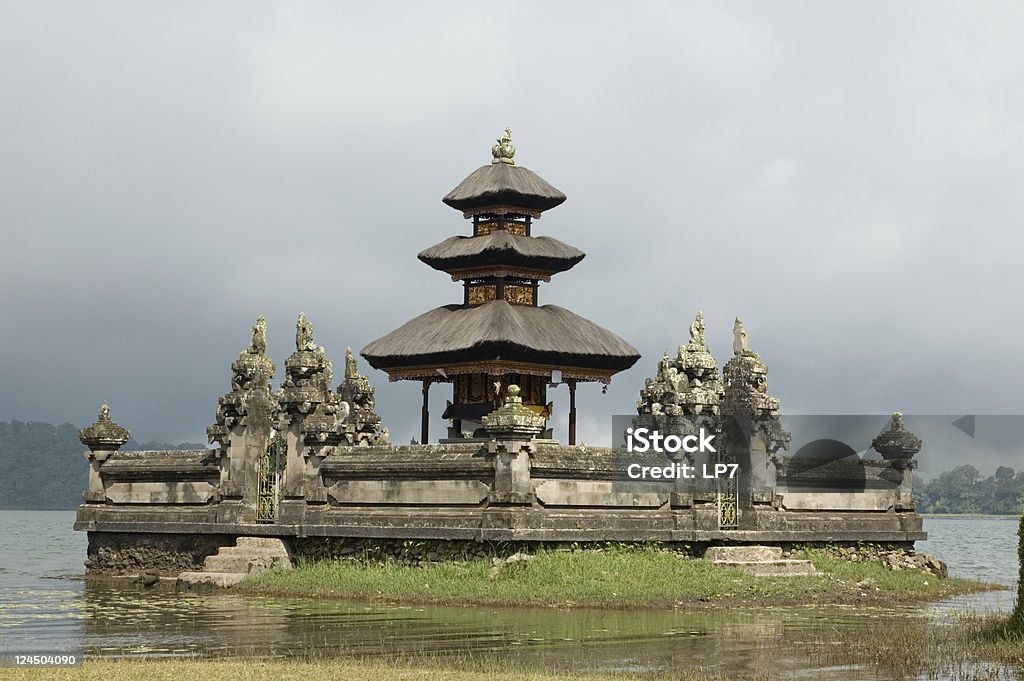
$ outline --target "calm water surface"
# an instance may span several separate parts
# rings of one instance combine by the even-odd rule
[[[859,679],[877,677],[860,668],[817,669],[782,652],[802,643],[825,641],[850,628],[896,626],[907,618],[932,619],[954,612],[1005,611],[1013,606],[1013,592],[1001,591],[925,605],[893,608],[837,607],[748,608],[717,612],[550,610],[395,606],[227,595],[196,596],[159,593],[123,584],[116,588],[88,584],[81,578],[86,550],[86,534],[72,531],[74,512],[0,511],[0,651],[88,650],[91,654],[108,656],[246,654],[316,656],[387,653],[428,654],[472,653],[508,659],[510,663],[548,668],[648,670],[701,668],[731,674],[771,669],[799,678]],[[947,562],[953,575],[1012,585],[1017,574],[1016,519],[974,518],[928,518],[925,523],[931,538],[918,546]]]

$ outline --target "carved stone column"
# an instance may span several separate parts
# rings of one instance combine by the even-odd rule
[[[512,384],[508,386],[504,405],[482,418],[483,426],[493,439],[488,445],[488,454],[493,458],[495,465],[495,482],[490,498],[491,503],[508,504],[530,504],[534,501],[530,472],[530,457],[533,450],[531,441],[545,429],[546,418],[523,405],[519,385]]]
[[[896,511],[914,511],[916,506],[912,497],[912,471],[918,465],[914,457],[922,449],[922,440],[905,428],[902,413],[894,412],[888,427],[872,440],[872,448],[890,463],[899,477],[899,486],[896,492],[895,507]]]
[[[768,369],[756,353],[749,349],[747,335],[741,321],[737,318],[734,324],[734,355],[722,370],[725,385],[722,409],[723,415],[730,420],[729,435],[725,446],[740,467],[741,475],[736,492],[739,505],[739,528],[744,529],[756,529],[757,515],[750,515],[751,522],[745,522],[744,511],[775,504],[778,452],[789,447],[790,434],[782,429],[779,413],[779,400],[769,395],[767,381]]]
[[[266,323],[262,314],[252,329],[252,342],[232,364],[232,391],[219,398],[215,424],[207,429],[209,441],[220,445],[221,467],[220,487],[222,500],[218,509],[219,522],[255,522],[258,493],[257,463],[269,444],[278,408],[277,401],[270,391],[270,383],[275,372],[275,365],[266,354]]]
[[[130,439],[130,432],[111,420],[109,405],[103,404],[96,422],[80,430],[79,440],[89,448],[84,457],[89,463],[88,487],[82,496],[87,503],[104,503],[107,498],[100,471],[102,464],[123,445]]]

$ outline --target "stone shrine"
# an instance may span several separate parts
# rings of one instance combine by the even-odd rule
[[[635,349],[615,334],[561,307],[537,304],[539,285],[583,260],[583,252],[547,236],[535,236],[533,222],[565,200],[564,195],[533,172],[516,164],[508,130],[492,149],[493,162],[473,172],[443,200],[472,221],[472,235],[452,237],[420,253],[420,260],[463,283],[463,303],[438,307],[363,348],[365,360],[394,380],[420,381],[425,399],[432,382],[452,383],[453,394],[443,417],[453,424],[439,443],[428,442],[428,412],[424,401],[420,444],[393,445],[376,409],[374,389],[349,348],[338,386],[325,348],[314,343],[312,323],[300,313],[295,326],[295,351],[285,360],[283,382],[274,390],[275,364],[266,354],[268,326],[262,315],[253,326],[249,344],[231,364],[230,391],[220,397],[208,436],[213,450],[120,452],[129,435],[104,405],[96,422],[80,431],[90,472],[75,528],[89,533],[89,571],[112,572],[153,569],[172,574],[199,570],[205,562],[238,562],[242,546],[267,548],[272,538],[297,555],[360,542],[428,541],[436,545],[519,546],[562,542],[651,541],[694,546],[874,541],[904,548],[925,537],[911,497],[911,472],[922,445],[897,415],[872,444],[882,459],[850,462],[863,482],[862,490],[808,489],[790,456],[778,400],[768,394],[767,371],[738,318],[734,327],[733,355],[721,369],[707,346],[702,312],[689,325],[689,339],[672,355],[665,352],[640,392],[632,425],[685,436],[703,429],[720,435],[724,445],[714,454],[639,454],[628,459],[649,466],[732,462],[745,473],[738,479],[710,482],[679,480],[646,485],[623,482],[623,450],[575,444],[575,389],[577,382],[607,382],[639,360]],[[550,439],[548,389],[563,383],[569,390],[569,444]]]

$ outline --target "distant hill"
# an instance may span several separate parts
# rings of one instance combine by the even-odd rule
[[[913,495],[918,504],[917,510],[922,513],[952,514],[1019,515],[1024,503],[1024,471],[1016,472],[1009,466],[998,466],[992,475],[985,477],[974,466],[967,464],[943,472],[933,479],[926,482],[915,476],[913,484]]]
[[[82,455],[86,448],[78,439],[79,427],[69,423],[57,426],[43,422],[23,422],[15,420],[8,422],[0,422],[0,509],[67,510],[76,508],[82,501],[82,495],[87,483],[87,464]],[[139,443],[131,439],[122,450],[174,449],[204,449],[206,444],[185,443],[174,445],[158,442]]]

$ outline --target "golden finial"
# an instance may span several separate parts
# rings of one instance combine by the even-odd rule
[[[503,135],[497,139],[497,143],[492,148],[492,165],[499,162],[514,165],[515,148],[511,141],[511,129],[506,127]]]

